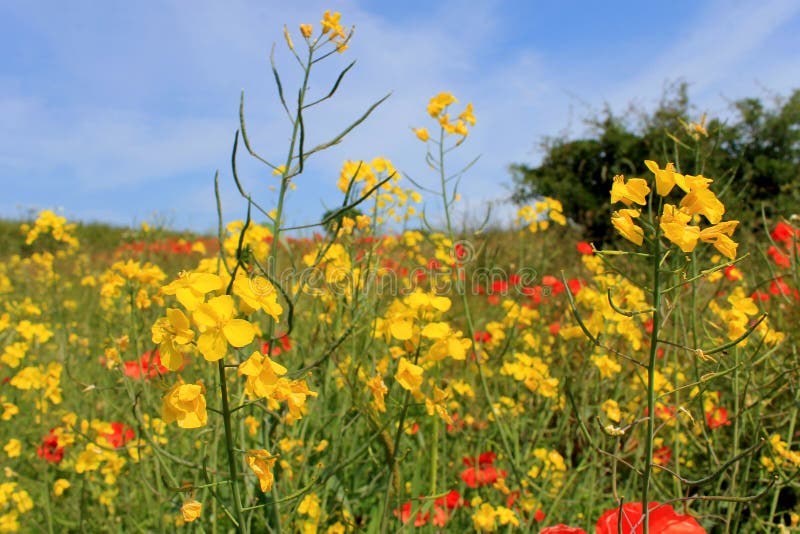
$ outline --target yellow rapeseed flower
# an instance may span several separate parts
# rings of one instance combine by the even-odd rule
[[[650,191],[646,181],[640,178],[631,178],[626,184],[624,176],[620,175],[613,176],[613,182],[611,192],[611,204],[615,203],[619,201],[623,202],[628,207],[633,203],[644,205],[646,204],[646,196]]]
[[[270,454],[267,450],[262,449],[260,450],[250,450],[245,458],[247,464],[259,479],[261,489],[264,493],[271,491],[274,481],[273,469],[278,457]]]
[[[430,137],[428,130],[426,128],[422,127],[423,128],[416,128],[412,129],[418,139],[424,142],[428,141]]]
[[[399,384],[405,389],[416,395],[420,393],[420,388],[422,383],[423,367],[416,365],[402,356],[399,361],[398,368],[395,377]]]
[[[182,515],[185,522],[193,522],[201,516],[202,510],[202,503],[196,500],[192,499],[192,500],[187,501],[182,505],[181,510]]]
[[[611,220],[612,224],[620,233],[625,238],[637,245],[642,245],[644,233],[642,228],[638,226],[633,222],[633,218],[638,218],[640,214],[639,210],[633,209],[622,209],[613,213]]]
[[[190,343],[194,338],[195,332],[191,330],[189,320],[178,308],[168,308],[165,316],[158,319],[151,329],[153,343],[159,344],[162,364],[172,371],[179,369],[183,363],[183,354],[181,347]]]
[[[228,342],[231,346],[238,348],[246,346],[253,340],[256,331],[252,324],[246,320],[233,318],[235,311],[232,297],[228,294],[210,299],[207,303],[199,304],[193,313],[193,318],[201,333],[197,341],[197,348],[207,361],[217,361],[226,355]]]
[[[11,438],[8,442],[3,448],[7,456],[11,458],[19,457],[21,453],[21,441],[15,438]]]
[[[179,382],[164,396],[162,406],[162,417],[165,423],[176,421],[179,427],[188,429],[201,427],[207,424],[206,400],[204,395],[205,389],[202,384],[184,384]]]

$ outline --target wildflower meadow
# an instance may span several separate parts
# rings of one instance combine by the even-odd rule
[[[612,240],[590,240],[569,219],[559,199],[543,196],[520,208],[511,228],[457,220],[460,181],[471,171],[470,133],[481,126],[481,110],[442,87],[410,120],[428,175],[410,177],[380,154],[358,154],[330,172],[342,195],[319,223],[289,227],[283,202],[290,190],[302,195],[305,164],[370,119],[383,100],[364,102],[363,111],[331,138],[311,146],[306,118],[335,107],[353,63],[328,80],[317,76],[318,66],[348,53],[348,44],[358,37],[341,14],[327,11],[320,21],[287,28],[273,52],[274,105],[285,111],[285,147],[264,147],[247,133],[248,101],[243,93],[231,162],[239,197],[237,213],[224,211],[217,191],[216,235],[195,235],[143,224],[100,242],[79,223],[46,209],[28,221],[3,223],[8,249],[0,255],[0,532],[262,532],[279,533],[412,532],[657,533],[790,532],[800,526],[800,436],[795,425],[800,405],[797,340],[800,225],[792,213],[762,212],[759,218],[739,213],[727,195],[738,187],[725,176],[704,176],[704,140],[714,134],[700,118],[671,132],[661,160],[635,161],[643,173],[610,179]],[[264,188],[247,191],[236,164],[246,159],[261,166]],[[288,86],[274,59],[278,53],[294,58],[300,86]],[[695,157],[676,159],[675,146]]]

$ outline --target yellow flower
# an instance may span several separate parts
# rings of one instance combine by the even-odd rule
[[[624,176],[620,175],[614,176],[611,192],[611,204],[621,201],[628,207],[633,203],[644,205],[646,204],[646,196],[650,191],[646,181],[640,178],[629,179],[626,185]]]
[[[620,233],[625,238],[637,245],[642,245],[644,233],[641,227],[634,224],[633,219],[639,217],[640,213],[637,209],[622,209],[613,213],[611,220],[612,224]]]
[[[3,409],[3,413],[0,416],[0,420],[5,421],[9,421],[11,418],[19,413],[19,408],[14,404],[10,402],[3,401],[0,405]]]
[[[591,359],[598,369],[602,378],[611,378],[621,371],[622,369],[621,365],[616,361],[607,355],[603,355],[601,356],[592,356]]]
[[[385,412],[386,408],[384,400],[384,396],[389,391],[380,374],[378,374],[367,381],[367,385],[373,396],[373,405],[378,412]]]
[[[78,456],[75,465],[75,469],[78,474],[92,471],[96,471],[100,467],[104,454],[104,450],[95,445],[89,444]]]
[[[495,519],[496,513],[493,507],[488,503],[483,503],[477,511],[472,516],[474,527],[476,531],[489,532],[495,531],[496,525]]]
[[[495,510],[495,514],[497,519],[501,525],[509,525],[520,526],[519,520],[515,513],[510,509],[503,506],[498,506]]]
[[[460,115],[459,113],[458,119],[462,120],[468,123],[473,126],[476,124],[476,120],[474,116],[473,103],[468,103],[464,111]]]
[[[423,127],[424,128],[420,128],[412,129],[412,130],[420,141],[426,142],[428,141],[430,137],[429,133],[427,129]]]
[[[244,418],[244,423],[247,428],[248,433],[251,437],[255,437],[256,434],[261,424],[254,416],[248,416]]]
[[[734,220],[720,223],[705,229],[699,232],[699,238],[704,242],[713,244],[716,249],[723,255],[732,260],[736,258],[736,252],[739,245],[730,238],[739,222]]]
[[[56,497],[61,496],[71,485],[69,481],[63,478],[55,480],[53,487],[53,492]]]
[[[416,395],[420,393],[420,387],[422,383],[423,368],[410,362],[405,358],[400,358],[397,371],[395,377],[399,384],[405,389]]]
[[[456,99],[451,93],[442,92],[430,99],[427,110],[429,114],[432,118],[437,118],[447,106],[458,101]]]
[[[604,412],[609,419],[614,422],[619,423],[621,419],[621,410],[616,400],[610,399],[604,402],[601,407]]]
[[[204,394],[204,388],[202,384],[186,384],[178,383],[164,396],[162,406],[162,417],[165,423],[176,421],[179,427],[188,429],[201,427],[207,424],[206,400]]]
[[[689,187],[689,193],[682,199],[680,204],[681,208],[685,208],[687,212],[693,215],[698,214],[704,215],[711,224],[716,224],[720,222],[725,212],[724,206],[709,188],[709,186],[712,180],[701,176],[685,176]]]
[[[310,24],[300,24],[300,29],[301,33],[305,38],[309,38],[312,34],[313,30],[313,26]]]
[[[297,509],[297,514],[306,515],[313,519],[319,519],[321,513],[319,497],[313,493],[308,493],[303,499]]]
[[[700,232],[699,228],[695,226],[681,225],[677,223],[672,223],[666,224],[662,223],[661,227],[665,237],[680,248],[684,253],[692,252],[696,247]]]
[[[234,319],[234,305],[231,295],[224,295],[210,299],[207,303],[199,304],[193,313],[193,318],[202,333],[197,340],[197,348],[207,361],[217,361],[225,356],[228,342],[232,347],[244,347],[252,341],[255,335],[255,329],[251,323],[242,319]]]
[[[326,10],[324,14],[323,19],[321,22],[322,28],[322,35],[330,33],[330,39],[332,40],[336,37],[345,38],[344,30],[340,23],[341,14],[338,11],[331,14],[330,10]]]
[[[245,387],[245,392],[250,396],[260,398],[267,398],[272,396],[278,384],[280,377],[286,374],[287,370],[286,368],[255,350],[248,359],[238,366],[238,374],[247,376]]]
[[[181,512],[183,516],[184,521],[189,522],[193,522],[201,516],[202,510],[202,503],[196,500],[192,499],[193,500],[186,501],[181,508]]]
[[[271,491],[274,481],[274,476],[272,470],[276,462],[278,457],[272,455],[266,450],[250,450],[245,458],[247,464],[259,479],[261,489],[264,493]]]
[[[676,173],[673,163],[668,163],[664,169],[660,169],[657,163],[651,160],[646,160],[645,163],[649,170],[654,173],[656,184],[656,193],[661,196],[667,196],[676,184],[686,192],[690,192],[687,184],[686,179],[682,174]]]
[[[196,272],[184,272],[179,273],[178,278],[161,289],[164,294],[171,295],[175,295],[177,299],[187,310],[192,311],[204,300],[206,293],[218,290],[222,287],[223,283],[221,277],[215,274]]]
[[[4,447],[4,451],[9,458],[19,457],[21,453],[21,442],[15,438],[11,438],[8,442]]]
[[[167,308],[165,317],[160,318],[156,321],[151,330],[153,343],[158,343],[161,356],[161,363],[171,371],[178,370],[183,363],[183,353],[180,349],[181,346],[189,344],[194,338],[195,332],[191,330],[189,320],[178,308]]]
[[[260,276],[256,276],[250,277],[242,275],[237,277],[234,283],[234,293],[242,299],[244,312],[252,311],[262,309],[277,322],[283,310],[281,305],[277,301],[277,292],[273,285],[265,278]]]

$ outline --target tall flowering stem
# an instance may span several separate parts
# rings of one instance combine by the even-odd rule
[[[653,465],[655,430],[655,383],[659,327],[661,320],[660,312],[661,298],[661,291],[660,276],[661,260],[659,226],[655,225],[655,236],[653,243],[652,259],[653,263],[652,312],[652,327],[649,358],[647,369],[648,374],[647,391],[647,408],[648,412],[646,434],[646,445],[645,464],[643,472],[642,491],[643,527],[645,534],[649,533],[649,499],[650,479]]]

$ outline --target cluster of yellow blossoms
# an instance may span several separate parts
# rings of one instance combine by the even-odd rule
[[[459,144],[468,136],[469,132],[467,125],[474,126],[476,122],[472,103],[468,103],[464,110],[458,115],[454,123],[447,112],[450,105],[457,103],[458,100],[450,93],[442,92],[430,99],[427,110],[432,119],[437,120],[444,133],[461,136],[461,139],[456,143]],[[427,128],[422,127],[413,129],[414,132],[421,141],[426,142],[431,138]]]
[[[342,192],[353,196],[354,188],[359,185],[362,194],[372,190],[381,182],[387,179],[370,198],[366,205],[371,207],[370,214],[377,224],[382,224],[387,217],[399,223],[407,221],[413,216],[417,214],[417,210],[411,203],[420,203],[422,199],[421,195],[416,191],[411,189],[404,189],[398,185],[401,175],[389,160],[379,156],[369,161],[345,161],[341,169],[337,185]],[[364,223],[362,218],[362,222],[352,221],[363,228]]]
[[[656,192],[661,197],[668,196],[676,185],[686,193],[678,205],[664,204],[659,223],[662,234],[684,252],[692,252],[699,241],[713,244],[720,253],[731,259],[735,259],[737,244],[730,238],[739,221],[729,221],[721,222],[725,209],[723,205],[709,187],[713,180],[700,175],[696,176],[684,175],[676,172],[673,164],[668,163],[663,170],[654,162],[649,160],[644,162],[655,176]],[[634,204],[643,206],[647,204],[646,196],[651,192],[646,180],[634,177],[626,182],[623,176],[614,176],[611,192],[611,203],[621,202],[627,206]],[[640,211],[634,207],[617,210],[612,216],[612,223],[622,236],[637,245],[642,245],[645,231],[633,221],[640,216]],[[690,224],[697,215],[703,215],[712,226],[701,229],[699,226]]]
[[[76,227],[74,223],[67,223],[65,217],[57,215],[48,209],[40,212],[32,227],[23,224],[22,231],[26,232],[25,245],[32,245],[41,235],[50,235],[56,241],[64,243],[70,248],[78,249],[79,243],[77,239],[72,235]]]
[[[313,28],[313,24],[300,24],[299,29],[304,39],[308,42],[309,46],[313,47],[318,44],[320,37],[328,36],[328,41],[332,42],[339,53],[344,52],[348,47],[348,42],[352,34],[352,30],[347,34],[344,28],[341,24],[341,14],[338,12],[331,13],[331,10],[326,10],[321,21],[321,35],[312,41]],[[284,37],[290,50],[294,50],[294,45],[288,29],[284,26]]]
[[[524,206],[518,210],[515,220],[516,225],[527,225],[530,232],[534,233],[540,230],[547,230],[551,221],[562,226],[566,225],[566,219],[563,213],[563,206],[559,200],[548,197],[544,197],[541,201],[536,202],[533,206]]]

